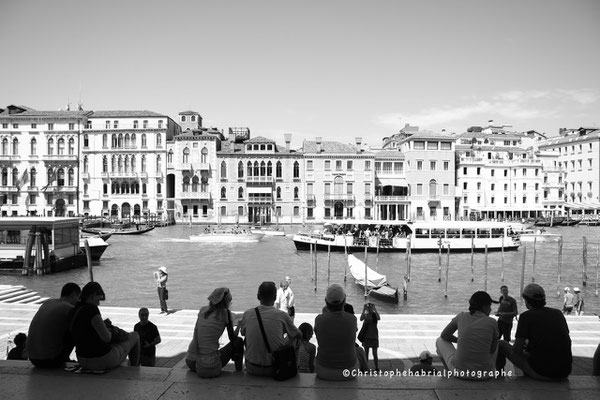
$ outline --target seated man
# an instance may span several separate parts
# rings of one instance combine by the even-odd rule
[[[294,344],[296,339],[300,339],[303,335],[293,323],[289,315],[285,312],[277,309],[273,306],[275,302],[277,294],[277,288],[274,282],[262,282],[258,289],[257,297],[260,302],[258,307],[249,309],[244,312],[240,325],[241,334],[245,336],[246,344],[245,360],[246,370],[249,374],[263,376],[272,376],[273,372],[271,356],[267,351],[255,310],[258,309],[264,328],[271,351],[275,351],[287,344]],[[287,338],[283,335],[287,333]]]
[[[522,296],[525,301],[528,311],[523,312],[519,318],[514,346],[504,341],[500,341],[498,361],[497,365],[498,369],[503,369],[506,357],[527,375],[537,380],[558,380],[566,378],[571,373],[572,363],[571,341],[566,321],[560,310],[545,307],[545,290],[539,285],[533,283],[526,286],[523,291]]]
[[[473,294],[469,301],[469,312],[459,313],[444,329],[436,342],[437,352],[447,369],[451,371],[456,378],[476,380],[488,379],[494,376],[496,355],[498,345],[499,333],[496,321],[490,317],[492,299],[487,292],[479,291]],[[458,330],[458,337],[453,335]],[[457,343],[456,349],[453,343]]]
[[[359,365],[355,343],[357,328],[357,320],[355,315],[344,311],[346,296],[342,287],[333,283],[327,290],[325,300],[327,311],[317,316],[315,320],[314,329],[318,344],[318,350],[315,365],[316,377],[327,380],[347,380],[354,379],[353,373],[344,376],[344,370],[359,370]]]
[[[27,348],[30,361],[37,367],[46,368],[63,366],[67,362],[74,347],[74,343],[69,332],[69,327],[73,313],[74,305],[78,302],[81,291],[80,287],[74,283],[66,283],[61,290],[61,295],[59,299],[50,299],[42,304],[31,321],[28,333]]]

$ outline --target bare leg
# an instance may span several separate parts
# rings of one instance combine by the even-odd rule
[[[373,347],[372,350],[373,354],[373,358],[376,370],[379,370],[378,361],[378,356],[377,347]]]

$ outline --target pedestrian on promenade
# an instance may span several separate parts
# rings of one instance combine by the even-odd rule
[[[288,314],[274,307],[277,294],[277,288],[274,282],[262,282],[258,289],[257,297],[260,303],[258,307],[248,309],[244,313],[240,323],[241,333],[245,338],[246,349],[245,356],[246,371],[251,375],[266,376],[273,376],[273,370],[271,356],[267,350],[258,319],[259,314],[263,325],[266,337],[272,352],[286,345],[294,345],[296,340],[301,338],[302,334],[294,324]]]
[[[584,301],[583,296],[580,292],[580,290],[577,286],[573,289],[574,293],[574,309],[577,316],[579,316],[583,315],[584,311]]]
[[[157,289],[161,310],[160,314],[164,313],[168,314],[168,310],[166,301],[168,298],[168,292],[166,282],[167,284],[168,276],[167,270],[165,266],[160,266],[158,270],[154,272],[154,277],[157,285]]]
[[[27,337],[25,333],[20,332],[15,336],[13,340],[15,347],[10,350],[7,355],[7,360],[27,360],[28,358],[26,347]]]
[[[222,369],[230,360],[234,361],[236,371],[242,371],[244,348],[243,340],[238,335],[239,328],[234,330],[233,325],[234,317],[230,309],[232,298],[229,288],[223,287],[216,289],[208,296],[209,304],[200,309],[195,326],[193,337],[186,355],[186,363],[191,370],[196,372],[201,378],[210,378],[220,376]],[[226,328],[230,342],[219,349],[219,340]]]
[[[74,307],[80,297],[81,289],[77,284],[70,282],[63,285],[59,299],[50,299],[42,304],[31,321],[28,333],[27,348],[29,359],[36,367],[45,368],[61,367],[70,359],[70,355],[74,347],[74,343],[69,331],[69,327],[72,319]]]
[[[426,351],[421,352],[419,356],[419,364],[415,364],[410,368],[410,372],[416,375],[422,376],[427,375],[434,375],[438,373],[437,369],[432,366],[433,358],[432,354],[428,351],[424,350]]]
[[[293,293],[289,287],[289,282],[285,279],[280,282],[280,286],[277,292],[277,296],[274,306],[278,309],[288,314],[293,322],[295,313],[295,309],[292,305],[294,300]]]
[[[305,322],[298,327],[302,334],[302,340],[298,341],[297,352],[297,360],[298,372],[307,373],[313,373],[315,368],[314,366],[314,362],[316,354],[316,346],[310,342],[313,335],[313,329],[310,324]]]
[[[545,307],[546,301],[545,291],[539,284],[531,283],[524,288],[522,295],[528,310],[520,315],[517,327],[515,343],[511,345],[505,341],[500,341],[497,364],[498,371],[504,367],[506,357],[529,377],[540,380],[559,380],[568,377],[572,369],[572,362],[571,341],[566,320],[559,310]]]
[[[518,314],[518,310],[516,300],[512,297],[508,295],[508,288],[505,284],[500,287],[501,295],[498,301],[499,305],[495,315],[498,317],[498,326],[500,337],[509,342],[511,341],[511,333],[513,324],[513,320]]]
[[[314,329],[319,346],[316,358],[315,369],[317,377],[326,380],[334,380],[338,381],[354,379],[356,375],[350,372],[359,370],[359,364],[355,345],[357,328],[357,320],[355,315],[344,311],[346,296],[342,287],[336,284],[331,284],[327,290],[325,300],[327,311],[320,314],[315,318]]]
[[[368,364],[369,349],[372,349],[374,364],[376,370],[379,370],[378,363],[378,352],[379,340],[378,327],[377,327],[380,316],[373,303],[365,303],[360,319],[363,323],[358,338],[361,342],[364,349],[367,362]]]
[[[161,342],[161,338],[157,326],[149,321],[149,310],[143,306],[139,311],[138,314],[140,321],[134,325],[134,332],[138,333],[140,337],[140,345],[141,349],[140,360],[140,365],[154,367],[156,364],[156,345]]]
[[[130,366],[138,366],[140,355],[140,339],[138,333],[134,332],[126,333],[121,337],[122,330],[117,330],[108,319],[103,320],[98,307],[101,301],[105,300],[105,294],[100,284],[96,282],[89,282],[82,288],[81,299],[76,305],[70,331],[75,342],[76,351],[78,362],[83,369],[94,371],[102,371],[119,367],[128,356]]]
[[[445,327],[440,336],[436,341],[437,352],[445,366],[457,377],[463,379],[479,380],[488,379],[494,376],[499,334],[496,321],[490,317],[492,299],[487,292],[479,291],[473,294],[469,301],[469,312],[461,312]],[[458,337],[453,334],[458,331]],[[457,343],[456,348],[453,343]]]
[[[564,291],[563,304],[563,308],[562,310],[564,315],[570,315],[574,307],[574,297],[572,293],[570,292],[570,288],[565,286]]]
[[[295,299],[293,291],[291,287],[291,284],[292,280],[290,276],[286,276],[285,279],[287,281],[288,285],[289,296],[288,307],[288,316],[289,314],[292,320],[293,322],[295,318]]]

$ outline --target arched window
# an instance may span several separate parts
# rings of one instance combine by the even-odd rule
[[[183,151],[183,163],[189,163],[189,156],[190,152],[189,148],[185,147]],[[172,154],[171,151],[170,154]]]
[[[160,155],[157,155],[156,162],[156,170],[157,172],[161,172],[162,168],[162,164],[161,157]]]
[[[73,138],[70,138],[68,142],[68,154],[70,155],[74,155],[75,153],[75,142]]]
[[[57,144],[58,144],[57,149],[57,154],[60,155],[64,155],[65,146],[65,142],[63,138],[59,138]]]
[[[83,165],[83,171],[84,173],[88,173],[89,163],[88,157],[86,156],[84,156]]]
[[[282,178],[282,163],[279,161],[277,161],[276,166],[276,178]]]
[[[238,164],[238,178],[243,178],[244,176],[244,166],[242,162],[240,161]]]
[[[71,167],[68,171],[68,186],[74,186],[74,171]]]
[[[294,199],[297,199],[295,200],[299,199],[299,189],[298,187],[294,187]]]
[[[126,194],[127,192],[127,186],[125,182],[124,181],[121,185],[121,192],[122,194]]]
[[[123,135],[121,132],[118,136],[118,141],[117,146],[118,148],[122,148],[123,146]]]
[[[111,147],[113,148],[117,148],[118,146],[118,141],[117,136],[116,134],[112,134],[111,137]]]
[[[276,198],[280,200],[281,200],[281,187],[277,187],[276,192]]]
[[[145,194],[147,193],[147,187],[146,183],[143,183],[142,186],[142,193]]]
[[[335,195],[339,195],[343,194],[343,178],[340,176],[336,176],[334,179],[334,193]]]
[[[88,184],[84,184],[83,189],[83,194],[86,195],[88,194]]]
[[[136,160],[135,155],[132,155],[131,158],[131,170],[132,172],[136,172]]]
[[[108,171],[108,161],[106,156],[103,156],[103,163],[102,172],[107,173]]]
[[[14,155],[18,155],[18,151],[19,143],[17,138],[14,138],[12,144],[12,154]]]
[[[270,160],[267,164],[267,173],[266,175],[270,177],[273,175],[272,167],[272,163]]]
[[[89,146],[89,138],[88,134],[84,134],[83,139],[83,146],[86,148],[90,147]]]
[[[134,132],[131,136],[131,144],[132,148],[135,148],[136,146],[136,135]]]
[[[59,168],[57,172],[57,186],[64,186],[65,184],[65,175],[64,170],[63,168]]]
[[[7,138],[4,138],[2,141],[2,155],[8,155],[8,144],[9,142]]]
[[[221,187],[221,191],[220,189],[221,195],[221,199],[226,199],[226,189],[225,187]]]
[[[162,187],[160,183],[157,183],[157,194],[161,194]]]
[[[108,147],[107,141],[108,139],[108,137],[106,133],[102,135],[102,145],[104,148]]]
[[[429,194],[430,198],[435,198],[437,195],[437,184],[436,180],[433,179],[429,181]]]
[[[18,170],[17,168],[13,168],[12,173],[12,185],[14,186],[18,186],[19,182],[19,175]]]
[[[120,175],[123,171],[123,160],[121,156],[119,156],[118,159],[118,172]]]
[[[189,176],[184,176],[183,181],[183,192],[188,192],[189,190],[190,179]]]
[[[105,182],[103,185],[103,194],[108,194],[108,186]]]
[[[266,164],[263,160],[260,164],[260,176],[266,176]]]
[[[173,151],[171,148],[168,153],[167,163],[169,164],[173,163]]]
[[[32,155],[36,155],[37,149],[37,140],[34,138],[32,138],[30,144],[30,154]]]
[[[252,163],[249,161],[248,160],[247,167],[247,176],[253,176],[252,171]]]
[[[198,188],[199,180],[198,176],[194,176],[192,179],[192,192],[198,192]]]
[[[125,135],[124,144],[125,148],[130,148],[130,136],[127,132]]]
[[[143,154],[141,161],[141,172],[145,173],[146,172],[147,172],[146,160],[146,156],[144,155]]]
[[[244,197],[244,191],[243,187],[239,187],[238,190],[238,199],[243,199]]]
[[[2,169],[2,186],[8,186],[8,172],[6,168]]]
[[[221,176],[221,178],[227,178],[227,166],[225,162],[226,161],[222,161],[220,170]]]
[[[207,164],[208,149],[205,147],[203,147],[201,151],[201,163],[205,164],[206,162]]]
[[[293,166],[293,178],[299,178],[300,176],[300,172],[299,163],[296,161]]]
[[[258,161],[256,161],[254,162],[253,175],[256,176],[260,176],[260,170]]]
[[[161,147],[162,145],[162,135],[159,133],[157,133],[156,136],[156,145],[157,147]]]
[[[125,156],[124,163],[124,172],[127,173],[129,172],[129,156]]]
[[[36,186],[37,173],[35,168],[31,168],[30,173],[30,186],[32,187],[36,187],[37,185]]]
[[[146,148],[147,146],[147,138],[145,133],[143,133],[142,136],[141,140],[141,144],[142,148]]]
[[[47,147],[48,145],[47,151],[48,155],[53,155],[54,151],[54,140],[53,138],[49,138],[47,142]]]
[[[111,193],[114,194],[118,194],[119,192],[119,184],[117,182],[113,182],[111,186]]]
[[[111,158],[111,172],[117,172],[117,158],[114,154]]]

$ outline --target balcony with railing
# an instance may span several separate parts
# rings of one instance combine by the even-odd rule
[[[18,188],[15,186],[0,186],[0,193],[16,193],[18,192]]]
[[[248,204],[272,204],[273,200],[272,196],[264,196],[258,197],[252,196],[248,196]]]
[[[246,176],[246,183],[270,184],[274,183],[274,177],[272,176]]]
[[[210,192],[181,192],[178,197],[180,199],[200,199],[205,200],[210,199]]]
[[[138,173],[136,172],[128,172],[118,171],[115,171],[111,172],[111,177],[114,178],[136,178],[138,177]]]
[[[306,197],[307,207],[316,207],[316,198],[314,194],[307,194]]]
[[[77,161],[78,158],[77,155],[61,154],[51,154],[49,155],[47,154],[42,157],[43,161],[51,162],[66,161]]]
[[[378,202],[404,202],[408,201],[408,196],[404,195],[405,196],[389,195],[377,195],[379,196],[375,196],[375,201]]]
[[[11,155],[4,154],[0,155],[0,161],[19,161],[21,157],[19,156],[21,155]]]

